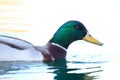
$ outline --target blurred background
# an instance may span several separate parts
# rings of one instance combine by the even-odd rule
[[[54,0],[0,0],[0,35],[4,35],[11,36],[23,39],[30,42],[35,45],[42,45],[46,44],[48,40],[52,37],[55,32],[61,25],[67,21],[72,20],[77,20],[82,22],[86,27],[92,36],[93,36],[105,44],[101,47],[82,41],[77,41],[71,44],[68,50],[69,54],[71,52],[77,53],[80,52],[93,54],[98,56],[105,55],[110,55],[108,58],[112,59],[116,59],[116,57],[114,58],[113,55],[115,56],[120,56],[119,52],[120,52],[119,46],[120,44],[120,35],[119,37],[120,31],[119,32],[120,22],[120,0],[62,0],[58,1]],[[77,55],[82,55],[84,57],[85,54],[79,54]]]

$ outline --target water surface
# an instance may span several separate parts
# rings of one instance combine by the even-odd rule
[[[35,61],[37,62],[33,61],[21,61],[17,62],[19,61],[9,62],[0,62],[0,80],[95,80],[100,79],[100,75],[103,71],[103,68],[102,70],[101,65],[105,62],[85,62],[69,61],[71,62],[64,60],[66,59],[60,59],[62,60],[57,60],[53,62],[50,62],[46,63]]]

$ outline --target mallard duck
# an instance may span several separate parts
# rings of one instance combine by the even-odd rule
[[[72,20],[70,21],[69,21],[63,24],[56,32],[53,36],[48,42],[46,45],[42,46],[35,46],[29,42],[28,42],[24,40],[8,36],[0,35],[0,61],[53,61],[53,60],[65,58],[67,53],[67,49],[71,43],[77,40],[85,40],[85,41],[93,43],[98,45],[102,45],[104,44],[100,42],[96,39],[91,36],[88,31],[82,23],[78,21]]]

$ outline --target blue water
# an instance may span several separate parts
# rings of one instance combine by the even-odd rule
[[[44,63],[39,61],[20,61],[6,62],[4,61],[0,62],[0,80],[120,80],[119,75],[119,65],[115,65],[117,64],[117,62],[113,63],[115,62],[98,61],[90,62],[92,61],[83,62],[85,61],[74,61],[70,60],[70,61],[65,59],[61,59],[59,60],[58,60],[51,62]]]
[[[52,62],[45,63],[41,62],[0,62],[0,80],[91,80],[100,78],[99,74],[102,73],[103,69],[102,71],[101,64],[104,62],[73,62],[75,61],[71,62],[67,61],[64,59],[60,60],[59,60]],[[95,75],[92,75],[93,74]]]

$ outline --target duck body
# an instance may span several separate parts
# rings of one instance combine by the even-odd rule
[[[53,36],[48,42],[46,45],[42,46],[35,46],[29,42],[27,42],[27,41],[12,37],[1,35],[0,36],[0,61],[52,61],[58,59],[65,58],[67,53],[67,51],[66,51],[69,45],[73,42],[77,40],[85,40],[85,41],[100,45],[102,45],[102,43],[97,40],[90,35],[85,27],[81,22],[77,21],[69,21],[67,22],[60,27]]]
[[[14,61],[18,60],[16,61],[25,60],[38,60],[42,59],[42,55],[40,51],[38,51],[34,48],[32,44],[26,41],[12,37],[6,36],[2,36],[1,34],[0,39],[0,61]]]
[[[65,58],[66,54],[66,49],[54,43],[49,43],[49,42],[44,46],[35,46],[32,44],[26,41],[16,38],[7,36],[2,36],[1,34],[0,39],[0,61],[52,61],[56,59],[63,58]]]

